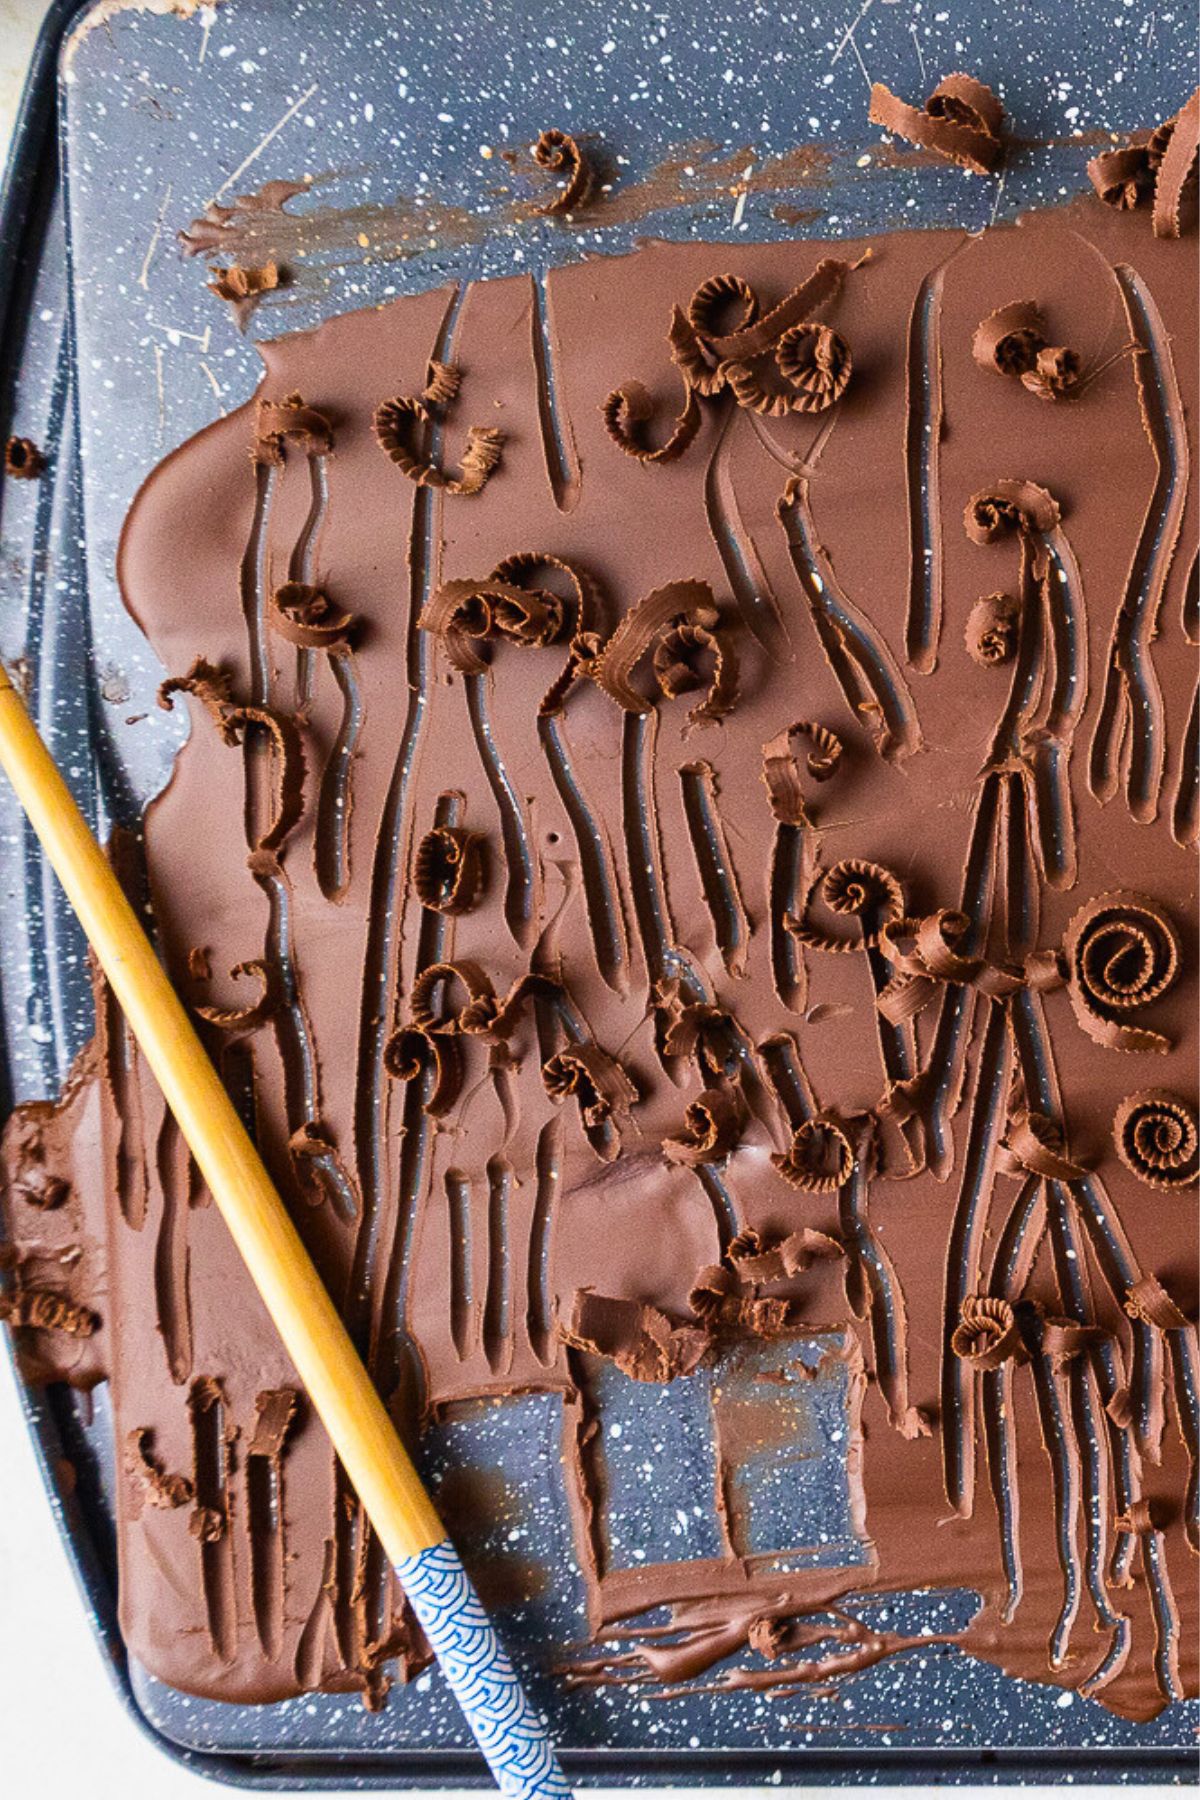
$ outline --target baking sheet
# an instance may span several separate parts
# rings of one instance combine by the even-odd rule
[[[55,448],[48,481],[8,485],[1,499],[0,655],[27,661],[36,716],[95,823],[132,822],[166,777],[184,726],[153,706],[160,671],[122,607],[112,576],[116,536],[135,487],[165,452],[251,393],[259,373],[252,338],[312,325],[331,313],[440,283],[628,249],[643,234],[721,240],[863,233],[912,219],[979,227],[1076,188],[1084,157],[1070,142],[1017,151],[1003,183],[973,181],[949,168],[892,166],[866,124],[865,74],[923,92],[922,72],[964,65],[997,83],[1028,138],[1140,123],[1186,80],[1188,22],[1129,14],[1126,28],[1076,7],[1023,8],[1020,51],[983,6],[876,5],[817,18],[706,14],[702,31],[681,5],[617,21],[601,6],[483,9],[464,19],[438,7],[334,6],[329,0],[229,0],[184,19],[119,8],[66,44],[61,87],[67,214],[52,183],[35,196],[13,293],[7,424]],[[1080,1769],[1144,1778],[1187,1766],[1195,1709],[1178,1708],[1139,1728],[1058,1689],[1023,1686],[941,1647],[915,1652],[847,1681],[837,1703],[743,1695],[722,1704],[720,1746],[691,1702],[653,1708],[622,1689],[565,1695],[531,1670],[566,1742],[604,1779],[838,1778],[927,1779],[972,1770],[990,1746],[1019,1774],[1023,1747]],[[461,1779],[464,1732],[435,1672],[392,1694],[382,1716],[334,1695],[251,1709],[190,1700],[132,1668],[129,1687],[144,1718],[165,1738],[272,1781],[283,1766],[308,1777],[335,1755],[370,1779]],[[79,935],[4,793],[3,1020],[12,1098],[52,1094],[91,1025]],[[557,1579],[502,1619],[511,1643],[526,1654],[583,1619],[557,1483],[557,1402],[528,1397],[461,1417],[426,1442],[429,1474],[482,1466],[508,1484],[530,1551]],[[243,339],[205,291],[202,263],[179,259],[174,234],[214,198],[226,200],[273,177],[314,178],[287,210],[307,223],[292,285],[264,302]],[[548,122],[602,132],[621,191],[642,197],[604,233],[512,220],[484,174]],[[680,1492],[639,1501],[639,1431],[670,1431],[695,1450],[704,1397],[668,1390],[661,1420],[633,1414],[609,1448],[615,1523],[639,1546],[668,1557],[680,1515],[702,1536],[704,1452],[679,1458]],[[70,1529],[91,1567],[97,1620],[111,1616],[111,1563],[105,1535],[106,1420],[102,1390],[90,1426],[59,1396],[34,1417],[47,1445],[66,1432],[83,1475]],[[836,1395],[813,1396],[811,1432],[823,1473],[805,1505],[827,1507],[831,1555],[854,1557],[837,1510]],[[881,1602],[893,1630],[944,1632],[973,1600],[943,1593]],[[829,154],[771,170],[779,147],[819,140]],[[67,232],[75,307],[67,307]],[[727,191],[744,169],[744,200]]]

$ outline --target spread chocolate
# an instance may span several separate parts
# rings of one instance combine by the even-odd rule
[[[1079,1690],[1138,1720],[1197,1687],[1196,787],[1194,272],[1185,248],[1145,227],[1143,159],[1104,172],[1105,195],[983,234],[915,230],[848,245],[657,245],[551,272],[546,352],[527,277],[437,289],[264,345],[261,394],[163,462],[136,499],[119,552],[123,594],[169,673],[162,703],[190,710],[192,734],[144,827],[150,893],[165,958],[399,1424],[409,1432],[469,1396],[558,1395],[563,1461],[594,1646],[544,1646],[564,1682],[638,1681],[646,1694],[828,1682],[910,1644],[857,1616],[849,1596],[915,1588],[972,1589],[980,1603],[953,1643],[1015,1674]],[[32,1373],[114,1387],[123,1624],[132,1651],[164,1682],[225,1700],[264,1701],[320,1686],[380,1699],[428,1653],[128,1031],[101,986],[98,1033],[59,1108],[19,1108],[4,1140],[15,1267],[6,1309]],[[741,1340],[785,1368],[812,1339],[845,1365],[850,1497],[864,1562],[820,1570],[750,1554],[733,1494],[738,1460],[783,1417],[770,1397],[721,1442],[713,1503],[721,1555],[623,1567],[605,1533],[602,1375],[662,1393]],[[919,111],[877,91],[880,122],[976,168],[1003,155],[1002,115],[988,90],[955,76]],[[548,134],[538,153],[570,206],[587,165],[571,138]],[[1171,221],[1192,122],[1185,108],[1159,161]]]

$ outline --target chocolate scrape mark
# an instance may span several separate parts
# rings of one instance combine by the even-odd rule
[[[589,925],[598,968],[608,987],[622,993],[627,982],[627,948],[617,875],[602,813],[590,803],[576,769],[565,722],[561,717],[541,715],[537,723],[538,733],[553,779],[572,826],[579,855]]]
[[[685,817],[697,870],[718,947],[727,971],[734,977],[744,975],[751,925],[743,903],[736,873],[717,806],[717,775],[710,764],[702,762],[682,766],[679,771]]]
[[[172,1380],[179,1386],[186,1382],[192,1373],[193,1343],[188,1234],[192,1164],[190,1153],[172,1113],[165,1112],[156,1149],[156,1169],[162,1196],[162,1207],[154,1259],[154,1282],[158,1323]]]
[[[708,462],[705,477],[705,506],[711,535],[721,557],[728,582],[737,603],[742,622],[768,654],[788,661],[793,653],[779,604],[753,539],[743,523],[729,467],[730,449],[735,431],[739,429],[740,411],[730,408]]]
[[[1114,626],[1101,709],[1093,735],[1089,766],[1089,788],[1102,803],[1113,799],[1122,780],[1132,817],[1144,824],[1156,818],[1166,755],[1163,701],[1151,654],[1163,597],[1182,526],[1190,464],[1185,414],[1168,335],[1153,296],[1132,266],[1120,264],[1114,270],[1130,331],[1143,349],[1133,362],[1143,423],[1154,454],[1156,476]]]
[[[471,1223],[470,1182],[459,1170],[448,1169],[444,1179],[447,1202],[450,1251],[449,1297],[451,1331],[459,1361],[467,1360],[473,1347],[475,1310],[473,1287],[473,1248]]]
[[[912,667],[927,675],[936,667],[941,631],[943,600],[943,558],[940,492],[940,447],[943,428],[943,398],[941,320],[945,263],[925,276],[915,298],[909,322],[907,351],[905,456],[909,530],[909,586],[906,625],[906,659]]]
[[[539,1132],[536,1157],[537,1192],[530,1232],[526,1327],[529,1341],[540,1363],[548,1367],[553,1360],[554,1348],[553,1250],[555,1217],[561,1188],[563,1136],[561,1121],[556,1118],[547,1122]]]
[[[570,419],[562,400],[560,380],[557,371],[556,346],[545,276],[530,276],[532,302],[531,309],[531,343],[537,386],[538,412],[546,470],[557,510],[565,514],[573,512],[581,496],[582,475]]]
[[[1193,848],[1200,839],[1200,682],[1194,690],[1187,725],[1181,741],[1171,820],[1172,837],[1182,848]]]
[[[511,1365],[515,1347],[512,1320],[510,1229],[510,1204],[513,1175],[511,1167],[503,1158],[493,1157],[487,1165],[488,1196],[488,1245],[487,1286],[483,1318],[483,1346],[489,1366],[494,1374],[506,1373]]]
[[[481,764],[497,804],[506,864],[505,917],[516,944],[527,947],[536,928],[535,907],[535,873],[526,817],[498,749],[491,722],[487,675],[472,675],[465,677],[468,712]]]
[[[195,1506],[188,1525],[198,1544],[209,1636],[214,1654],[226,1663],[233,1661],[237,1643],[237,1616],[230,1514],[230,1459],[233,1430],[227,1422],[224,1392],[219,1381],[205,1376],[192,1383],[189,1399],[193,1439]]]
[[[257,1634],[264,1654],[270,1662],[276,1662],[281,1654],[286,1594],[286,1560],[283,1466],[285,1444],[294,1423],[298,1405],[298,1394],[291,1388],[260,1392],[255,1401],[255,1426],[247,1449],[246,1480],[251,1570],[251,1590]]]

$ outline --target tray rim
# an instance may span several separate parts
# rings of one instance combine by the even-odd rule
[[[470,1749],[392,1750],[380,1755],[331,1751],[325,1756],[277,1751],[199,1752],[181,1744],[152,1722],[139,1702],[116,1614],[116,1573],[84,1510],[68,1502],[54,1474],[62,1449],[65,1399],[54,1386],[39,1391],[20,1376],[11,1332],[4,1332],[4,1344],[48,1500],[93,1631],[106,1652],[103,1660],[116,1697],[136,1728],[166,1756],[197,1774],[227,1786],[262,1791],[397,1791],[446,1788],[489,1789],[493,1786],[478,1754]],[[976,1780],[995,1786],[1122,1777],[1131,1784],[1184,1785],[1195,1772],[1195,1753],[1185,1748],[869,1748],[856,1749],[813,1745],[798,1749],[635,1749],[621,1747],[566,1750],[562,1758],[567,1775],[590,1784],[657,1786],[670,1782],[719,1789],[734,1782],[775,1777],[790,1787],[831,1780],[850,1786],[880,1782],[954,1784]],[[65,43],[87,13],[101,10],[111,0],[50,0],[30,57],[0,183],[0,240],[12,247],[0,267],[0,370],[6,376],[20,366],[23,343],[13,343],[9,327],[18,267],[40,252],[39,181],[52,190],[67,177],[67,156],[59,104],[60,64]],[[0,1041],[0,1124],[14,1106],[5,1045]],[[67,319],[73,335],[69,224],[66,220],[68,261]],[[127,0],[118,10],[141,10],[138,0]]]

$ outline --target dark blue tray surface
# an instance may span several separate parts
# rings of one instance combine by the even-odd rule
[[[980,227],[1076,190],[1086,155],[1070,133],[1139,126],[1188,84],[1191,50],[1187,18],[1103,17],[1081,5],[1022,7],[1020,43],[1001,7],[879,4],[822,13],[694,13],[679,3],[616,18],[592,0],[571,9],[482,5],[466,16],[441,7],[300,0],[228,0],[187,20],[127,11],[67,41],[61,88],[67,219],[54,181],[33,182],[37,132],[27,131],[9,180],[8,221],[29,215],[9,298],[4,424],[52,447],[50,477],[0,494],[0,656],[28,663],[35,713],[93,820],[131,822],[168,775],[182,725],[153,706],[161,671],[122,606],[113,575],[116,537],[135,488],[164,453],[251,394],[260,368],[251,341],[444,280],[544,270],[556,261],[628,250],[641,235],[729,240],[873,232],[914,220]],[[739,1778],[932,1780],[1075,1772],[1138,1780],[1188,1772],[1195,1709],[1175,1708],[1148,1727],[1133,1727],[1079,1697],[1021,1683],[942,1648],[915,1652],[845,1682],[840,1703],[742,1696],[722,1706],[723,1745],[688,1704],[652,1707],[618,1688],[555,1709],[592,1779],[726,1781]],[[255,1710],[192,1700],[132,1668],[128,1689],[150,1728],[229,1778],[266,1781],[461,1782],[472,1769],[464,1730],[435,1673],[392,1695],[382,1716],[330,1695]],[[5,790],[0,799],[5,859],[2,1006],[10,1097],[51,1095],[92,1026],[82,943]],[[490,193],[502,149],[527,144],[548,122],[600,135],[621,189],[639,190],[681,155],[700,198],[605,228],[510,221],[506,201]],[[1015,151],[1003,182],[973,180],[950,168],[893,165],[866,124],[866,74],[919,97],[937,74],[960,65],[995,82],[1030,147]],[[244,338],[205,289],[203,262],[180,259],[174,233],[205,207],[281,176],[313,182],[288,210],[314,219],[291,285],[265,300]],[[103,1389],[90,1424],[64,1395],[29,1404],[48,1457],[64,1435],[83,1473],[80,1500],[65,1521],[98,1623],[114,1645],[111,1538],[105,1498],[108,1428]],[[518,1489],[552,1493],[558,1450],[553,1404],[534,1396],[440,1429],[426,1445],[430,1474],[486,1463]],[[830,156],[797,187],[753,187],[740,205],[705,174],[747,145],[745,171],[761,171],[779,148],[819,140]],[[568,1579],[504,1617],[517,1651],[570,1634],[582,1594]],[[643,1516],[636,1511],[637,1430],[612,1449],[614,1483],[627,1482],[626,1529],[651,1535],[657,1518],[691,1513],[687,1488]],[[972,1604],[970,1596],[927,1595],[876,1603],[902,1631],[944,1631]],[[549,1568],[571,1568],[561,1504],[525,1519]],[[833,1395],[813,1427],[828,1453],[838,1413]],[[774,216],[783,198],[811,217],[802,228]],[[431,232],[397,245],[423,210]],[[689,1428],[673,1407],[668,1429]]]

